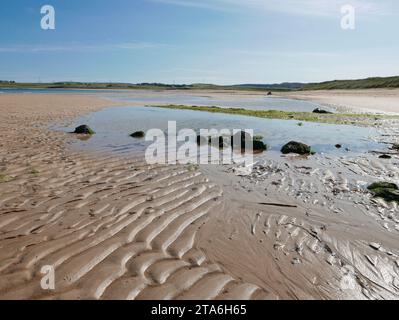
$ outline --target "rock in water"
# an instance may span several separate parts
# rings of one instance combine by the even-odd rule
[[[312,154],[311,147],[305,144],[299,142],[293,141],[291,141],[282,147],[281,151],[283,154],[287,154],[292,153],[303,155]]]
[[[132,138],[143,138],[145,137],[145,133],[142,131],[138,131],[133,133],[130,135]]]
[[[92,135],[96,133],[88,126],[86,125],[80,125],[82,126],[78,126],[75,130],[74,133],[77,134],[85,134]]]
[[[262,152],[267,150],[267,145],[262,141],[257,140],[253,140],[253,151],[256,152]]]
[[[272,92],[268,92],[267,95],[270,96],[272,95]]]
[[[256,152],[262,152],[267,150],[267,145],[262,141],[260,140],[264,137],[256,136],[252,138],[250,134],[244,131],[240,131],[233,136],[231,138],[231,143],[232,147],[239,145],[242,150],[244,150],[246,146],[246,142],[248,141],[248,143],[252,140],[253,151]]]
[[[381,159],[389,159],[393,158],[389,155],[385,154],[378,157]]]
[[[313,113],[324,114],[331,114],[333,113],[319,108],[317,108],[313,110]]]
[[[197,137],[197,144],[201,146],[209,144],[210,140],[210,138],[208,137],[203,136],[199,135]]]
[[[394,201],[399,203],[399,189],[397,185],[393,183],[387,182],[378,182],[371,184],[368,188],[368,190],[376,197],[377,197],[381,198],[389,202],[393,202]]]
[[[341,149],[342,147],[342,145],[341,144],[337,144],[334,146],[338,149]]]

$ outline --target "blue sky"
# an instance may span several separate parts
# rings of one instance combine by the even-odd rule
[[[0,20],[0,79],[23,81],[103,81],[126,82],[205,83],[232,84],[243,83],[273,83],[287,81],[306,82],[378,76],[399,75],[399,1],[395,0],[113,0],[1,0]],[[341,30],[341,14],[340,9],[343,4],[352,4],[356,9],[356,30]],[[56,30],[42,30],[40,8],[47,4],[54,6],[56,13]]]

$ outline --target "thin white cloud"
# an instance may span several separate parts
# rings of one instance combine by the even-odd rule
[[[140,50],[145,49],[156,48],[165,45],[153,43],[139,42],[125,42],[123,43],[97,44],[83,44],[79,43],[61,44],[38,44],[18,45],[0,46],[0,53],[35,53],[68,52],[104,52],[109,51],[132,50]]]
[[[365,14],[388,14],[392,13],[392,6],[398,5],[390,0],[381,1],[373,0],[200,0],[150,0],[148,1],[172,5],[200,8],[225,11],[233,11],[245,9],[250,9],[259,12],[277,12],[294,15],[335,16],[340,13],[340,10],[343,5],[351,4],[355,7],[358,13]]]

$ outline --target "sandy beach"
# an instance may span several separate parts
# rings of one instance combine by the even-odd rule
[[[399,299],[399,217],[397,204],[373,198],[364,188],[368,184],[383,179],[399,182],[399,154],[392,154],[392,160],[382,161],[372,154],[361,157],[332,157],[317,155],[309,159],[290,156],[258,161],[250,174],[242,173],[233,166],[206,166],[199,169],[188,165],[147,165],[141,157],[125,158],[111,154],[77,151],[68,146],[74,135],[49,130],[48,125],[54,122],[67,123],[78,116],[125,103],[86,95],[7,94],[0,96],[0,178],[0,299]],[[397,91],[392,90],[392,97],[386,92],[370,92],[380,103],[361,103],[370,99],[359,94],[296,93],[285,96],[351,107],[359,106],[393,113]],[[43,290],[41,268],[46,265],[55,266],[56,290]],[[398,126],[387,122],[382,129],[392,140],[399,133]]]
[[[364,89],[362,90],[331,90],[327,91],[323,90],[315,91],[301,91],[282,93],[275,93],[276,96],[312,101],[323,104],[333,106],[341,110],[352,110],[360,112],[378,112],[399,114],[399,89]]]
[[[49,132],[44,125],[52,121],[67,121],[72,117],[108,106],[113,106],[112,102],[91,97],[67,95],[25,95],[0,96],[1,120],[1,163],[2,181],[0,188],[0,299],[168,299],[265,298],[274,296],[258,286],[252,284],[224,270],[223,266],[208,258],[197,245],[196,234],[208,220],[211,214],[221,203],[222,190],[196,170],[181,166],[146,166],[142,159],[129,160],[92,154],[75,153],[66,149],[65,142],[71,139],[67,134]],[[46,291],[40,287],[41,269],[43,265],[53,265],[56,271],[56,291]]]

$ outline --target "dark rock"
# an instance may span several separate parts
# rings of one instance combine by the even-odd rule
[[[130,136],[130,137],[135,138],[144,138],[145,136],[145,132],[141,131],[139,131],[132,133]]]
[[[394,143],[394,145],[393,143],[391,149],[394,150],[399,150],[399,144],[398,143]]]
[[[384,155],[380,155],[379,158],[382,159],[389,159],[393,158],[389,155],[385,154]]]
[[[334,146],[338,149],[341,149],[342,147],[342,145],[341,144],[337,144]]]
[[[268,92],[267,95],[270,96],[272,95],[272,92]]]
[[[204,145],[209,144],[210,138],[208,137],[203,136],[199,135],[197,135],[197,144],[200,145]]]
[[[394,201],[399,203],[399,189],[397,185],[393,183],[387,182],[378,182],[371,184],[368,188],[368,189],[374,196],[375,197],[383,198],[385,200],[390,202]]]
[[[243,151],[245,148],[247,140],[248,142],[252,140],[253,151],[256,152],[262,152],[267,150],[267,145],[262,141],[261,141],[263,137],[259,136],[251,137],[252,136],[248,133],[244,131],[240,131],[233,136],[231,138],[231,145],[232,147],[239,146]]]
[[[242,147],[240,148],[245,148],[245,143],[246,141],[250,141],[252,138],[250,134],[244,131],[239,131],[233,136],[231,138],[232,145],[239,145]]]
[[[226,146],[224,142],[224,138],[228,139],[226,138],[228,137],[219,136],[217,139],[217,140],[214,138],[213,140],[211,137],[210,142],[212,144],[216,144],[220,149],[222,149]],[[215,143],[215,139],[216,141],[216,143]]]
[[[283,154],[287,154],[292,153],[303,155],[310,154],[312,153],[311,147],[305,144],[299,142],[293,141],[291,141],[282,147],[281,151]]]
[[[241,131],[230,137],[231,141],[230,145],[232,148],[237,147],[244,151],[246,143],[252,141],[253,149],[254,152],[262,152],[267,150],[267,145],[262,141],[261,141],[263,137],[259,136],[252,138],[250,134],[243,131]],[[227,142],[228,142],[229,137],[224,136],[219,136],[217,140],[214,138],[197,135],[197,144],[201,146],[205,145],[214,144],[218,146],[218,147],[222,149],[228,146]]]
[[[262,141],[257,140],[253,140],[253,151],[256,152],[262,152],[267,150],[267,145]]]
[[[96,133],[89,127],[90,126],[85,125],[81,125],[76,128],[75,129],[74,133],[77,134],[83,134],[92,135]]]
[[[319,108],[317,108],[313,110],[313,113],[324,114],[331,114],[333,113]]]

